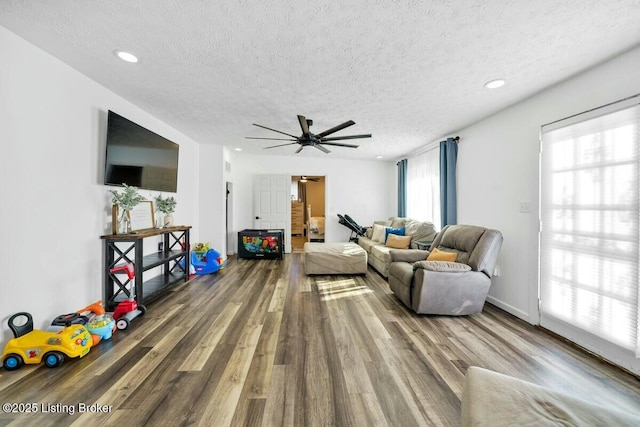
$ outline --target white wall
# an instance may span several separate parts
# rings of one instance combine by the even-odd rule
[[[12,336],[7,327],[7,317],[21,310],[33,314],[36,327],[44,328],[58,315],[75,311],[102,297],[103,246],[99,236],[110,233],[111,199],[109,190],[117,187],[102,186],[106,132],[107,110],[112,109],[180,145],[176,223],[192,225],[197,239],[198,219],[198,146],[195,142],[41,50],[0,27],[0,55],[3,59],[0,69],[0,145],[2,152],[0,159],[0,222],[3,227],[0,243],[0,342],[5,342]],[[159,192],[140,191],[149,199]]]
[[[226,253],[225,240],[225,191],[223,147],[215,144],[201,144],[199,150],[199,168],[200,172],[198,209],[200,221],[199,240],[192,240],[192,244],[199,241],[209,243],[211,248],[216,249],[224,258]]]
[[[458,222],[485,226],[501,230],[505,240],[498,263],[501,268],[501,275],[493,279],[489,301],[534,324],[538,324],[538,195],[539,135],[541,125],[639,93],[640,47],[559,84],[499,113],[457,132],[460,136],[458,160]],[[531,213],[520,213],[520,201],[529,202]],[[499,90],[509,90],[508,84]]]
[[[347,228],[339,224],[337,214],[348,214],[361,225],[371,225],[374,220],[383,219],[397,215],[396,163],[385,161],[351,160],[334,159],[329,154],[326,159],[288,156],[256,155],[233,152],[230,156],[231,164],[231,177],[234,188],[234,230],[237,239],[237,231],[247,228],[253,228],[253,176],[260,174],[279,174],[325,176],[326,207],[325,242],[349,241],[350,232]]]

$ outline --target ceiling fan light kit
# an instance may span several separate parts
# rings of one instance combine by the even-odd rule
[[[314,134],[310,132],[309,127],[313,125],[313,121],[301,115],[297,115],[302,134],[301,136],[297,136],[284,132],[254,123],[252,125],[288,136],[290,138],[274,138],[252,137],[246,137],[246,139],[274,140],[291,141],[291,142],[265,147],[265,149],[275,148],[295,144],[299,144],[300,146],[295,153],[299,153],[304,147],[311,146],[327,154],[331,152],[324,145],[352,148],[358,148],[358,145],[349,144],[334,142],[344,140],[353,139],[370,138],[371,134],[352,135],[328,137],[328,136],[345,128],[354,125],[354,121],[350,120],[318,134]]]

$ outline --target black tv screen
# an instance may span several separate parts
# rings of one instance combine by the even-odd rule
[[[179,145],[109,110],[108,117],[104,182],[107,185],[120,185],[125,184],[143,189],[172,192],[177,192],[178,160]]]

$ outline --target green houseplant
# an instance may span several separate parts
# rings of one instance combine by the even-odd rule
[[[163,227],[173,226],[173,213],[175,209],[177,203],[173,196],[167,198],[163,198],[161,194],[154,198],[157,210],[164,214]]]
[[[113,196],[112,203],[117,206],[121,212],[118,221],[119,225],[118,230],[121,233],[127,233],[131,231],[131,226],[129,212],[137,205],[146,199],[138,192],[138,187],[136,187],[123,184],[124,189],[120,191],[114,190],[110,190]]]

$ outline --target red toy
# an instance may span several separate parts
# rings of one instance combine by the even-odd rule
[[[135,299],[135,282],[134,284],[135,274],[134,266],[131,262],[126,264],[123,264],[110,269],[110,272],[114,274],[123,272],[127,274],[128,281],[124,283],[131,283],[131,289],[128,300],[120,302],[116,308],[112,316],[116,321],[117,328],[121,330],[127,329],[131,320],[146,313],[146,308],[142,305],[138,305]]]

